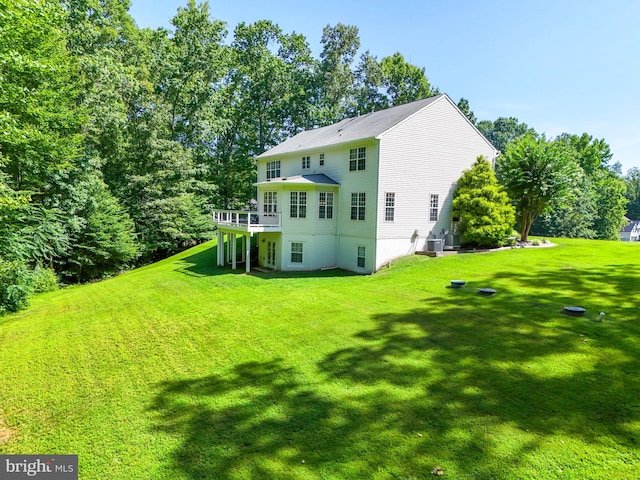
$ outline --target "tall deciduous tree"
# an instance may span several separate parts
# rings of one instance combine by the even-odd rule
[[[629,219],[636,220],[640,219],[640,169],[637,167],[632,167],[627,173],[625,177],[626,189],[625,195],[628,200],[628,203],[626,211],[626,215]]]
[[[554,142],[549,142],[543,137],[536,137],[530,133],[509,143],[505,153],[498,158],[496,171],[498,179],[505,188],[515,207],[520,229],[521,239],[526,242],[533,222],[542,214],[566,202],[571,191],[578,170],[575,160],[568,154],[566,149]]]
[[[508,144],[514,140],[523,136],[529,133],[535,135],[535,131],[526,124],[519,122],[517,118],[513,117],[501,117],[494,121],[485,120],[478,122],[476,126],[491,143],[501,152],[505,152]]]
[[[556,206],[549,212],[541,216],[532,228],[532,232],[536,234],[558,236],[606,239],[618,239],[625,211],[624,182],[620,176],[612,170],[609,164],[612,156],[609,147],[604,140],[594,138],[586,133],[579,136],[564,133],[553,141],[558,147],[566,150],[568,156],[572,158],[577,166],[571,190],[561,205]]]
[[[626,188],[623,180],[610,163],[612,156],[609,145],[602,139],[596,139],[585,133],[579,136],[563,134],[557,140],[565,143],[572,151],[578,164],[584,171],[592,191],[595,205],[593,224],[596,239],[618,239],[620,230],[624,222],[624,214],[627,201],[624,195]]]
[[[594,229],[597,235],[597,238],[611,240],[619,239],[619,232],[625,223],[624,216],[626,209],[627,200],[625,196],[626,186],[624,182],[614,171],[602,170],[593,176],[593,183],[596,194],[596,213],[594,221]]]
[[[223,44],[226,33],[226,23],[211,18],[208,3],[196,5],[195,0],[189,0],[186,7],[180,7],[171,22],[174,28],[170,37],[161,29],[155,37],[153,73],[157,90],[169,107],[171,139],[179,141],[186,147],[200,147],[215,138],[218,127],[217,93],[226,68],[226,49]]]
[[[381,65],[377,58],[368,51],[360,56],[360,61],[355,71],[355,83],[354,104],[351,111],[348,112],[349,116],[355,116],[361,113],[367,113],[388,108],[391,104],[383,86],[384,78],[384,73]]]
[[[484,247],[494,247],[504,245],[508,238],[512,235],[515,218],[515,210],[502,186],[498,182],[490,163],[481,155],[473,165],[471,169],[465,171],[458,182],[458,187],[455,193],[452,206],[453,210],[453,216],[460,219],[460,232],[463,244],[469,244]]]
[[[17,190],[30,190],[37,201],[51,195],[57,188],[61,175],[74,161],[78,154],[81,140],[81,129],[84,119],[76,103],[79,91],[77,80],[79,72],[77,66],[66,50],[66,40],[63,28],[64,16],[61,6],[55,2],[20,0],[4,0],[0,26],[0,76],[3,85],[0,91],[0,153],[2,157],[2,170],[8,175],[7,182]]]
[[[342,119],[352,107],[352,100],[354,93],[354,81],[355,75],[351,68],[360,45],[359,31],[357,27],[339,23],[334,26],[327,25],[323,30],[321,41],[323,49],[320,55],[320,61],[317,67],[315,75],[314,104],[315,110],[313,116],[319,126],[327,125]]]
[[[266,150],[299,131],[309,117],[309,95],[313,62],[305,38],[296,34],[286,34],[275,24],[269,21],[260,21],[253,24],[238,24],[230,50],[230,69],[222,92],[225,106],[224,113],[227,120],[226,126],[216,141],[216,149],[213,156],[212,179],[218,187],[217,205],[228,208],[245,206],[254,193],[252,185],[255,180],[255,157]]]
[[[361,57],[360,62],[355,72],[354,95],[351,110],[346,113],[350,115],[378,110],[430,97],[438,93],[438,89],[431,86],[424,69],[408,63],[402,55],[398,52],[379,61],[367,51]]]
[[[390,102],[393,106],[402,104],[421,99],[430,97],[438,93],[437,90],[432,88],[425,74],[425,69],[416,66],[406,62],[402,54],[397,52],[390,56],[386,57],[381,60],[381,66],[383,74],[383,84]]]
[[[50,263],[53,257],[63,255],[68,247],[68,236],[65,228],[69,216],[56,207],[72,175],[80,151],[84,114],[77,104],[80,89],[78,84],[79,70],[75,61],[67,52],[64,25],[65,13],[59,3],[46,1],[3,0],[0,6],[0,116],[0,214],[3,224],[0,228],[0,312],[16,310],[26,305],[32,289],[33,268],[40,263]]]
[[[128,181],[130,169],[127,160],[132,151],[133,138],[136,134],[130,122],[131,112],[140,109],[140,98],[151,91],[148,78],[149,61],[141,58],[144,49],[141,44],[140,32],[128,12],[129,0],[63,0],[66,11],[67,48],[81,66],[83,87],[79,100],[88,116],[81,156],[74,169],[73,181],[66,185],[66,193],[57,204],[71,216],[67,230],[72,244],[67,254],[55,263],[68,281],[83,281],[115,272],[128,266],[138,255],[137,239],[130,216],[125,210],[125,197],[130,188]]]

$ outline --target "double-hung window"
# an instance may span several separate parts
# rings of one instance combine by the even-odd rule
[[[290,218],[306,218],[307,192],[290,192]]]
[[[319,192],[319,219],[333,219],[333,192]]]
[[[320,166],[324,166],[325,162],[325,155],[326,154],[323,153],[319,154],[319,164]]]
[[[309,169],[310,167],[310,156],[303,156],[302,159],[302,169]]]
[[[359,193],[351,193],[351,220],[365,220],[366,193],[363,192]]]
[[[365,170],[366,162],[366,147],[359,147],[350,149],[349,162],[349,171]]]
[[[438,220],[439,204],[439,196],[436,194],[431,194],[430,197],[430,202],[429,217],[431,222],[434,222]]]
[[[357,266],[361,268],[365,268],[365,258],[366,260],[365,254],[366,250],[365,246],[357,246]]]
[[[280,175],[281,161],[277,160],[279,161],[275,161],[267,162],[266,167],[266,176],[267,180],[280,177]]]
[[[291,263],[303,263],[303,243],[301,242],[292,242],[291,245]]]
[[[268,214],[273,214],[277,212],[277,192],[271,191],[265,191],[263,197],[264,201],[263,202],[263,213]]]
[[[395,193],[391,193],[387,192],[385,195],[385,221],[390,222],[394,222],[395,206]]]

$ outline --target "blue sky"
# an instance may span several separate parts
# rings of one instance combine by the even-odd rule
[[[465,96],[479,120],[513,116],[551,138],[563,132],[577,134],[588,133],[597,138],[604,138],[611,147],[614,162],[619,161],[625,174],[630,167],[640,167],[640,0],[610,0],[602,3],[591,0],[482,1],[466,0],[397,0],[393,1],[357,0],[310,2],[287,0],[209,0],[212,17],[227,22],[230,38],[237,23],[268,19],[274,21],[285,31],[304,34],[315,55],[319,54],[323,26],[343,23],[359,27],[362,54],[367,49],[379,59],[398,51],[411,63],[424,68],[431,83],[456,101]],[[131,0],[130,12],[140,27],[170,27],[169,20],[188,0]]]

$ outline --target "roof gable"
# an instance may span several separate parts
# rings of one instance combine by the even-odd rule
[[[420,100],[355,117],[345,119],[332,125],[304,131],[294,136],[261,154],[258,158],[298,152],[362,140],[376,138],[424,108],[445,96],[445,93],[425,99]]]

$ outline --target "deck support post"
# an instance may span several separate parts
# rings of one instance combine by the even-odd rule
[[[217,266],[223,266],[224,264],[224,234],[221,230],[217,230]]]
[[[230,243],[231,257],[232,269],[235,270],[237,266],[237,258],[236,235],[237,234],[234,233],[230,234]]]
[[[245,269],[246,273],[250,273],[251,260],[250,255],[250,247],[251,243],[250,238],[252,238],[248,235],[243,237],[245,249],[244,255],[245,257]]]

